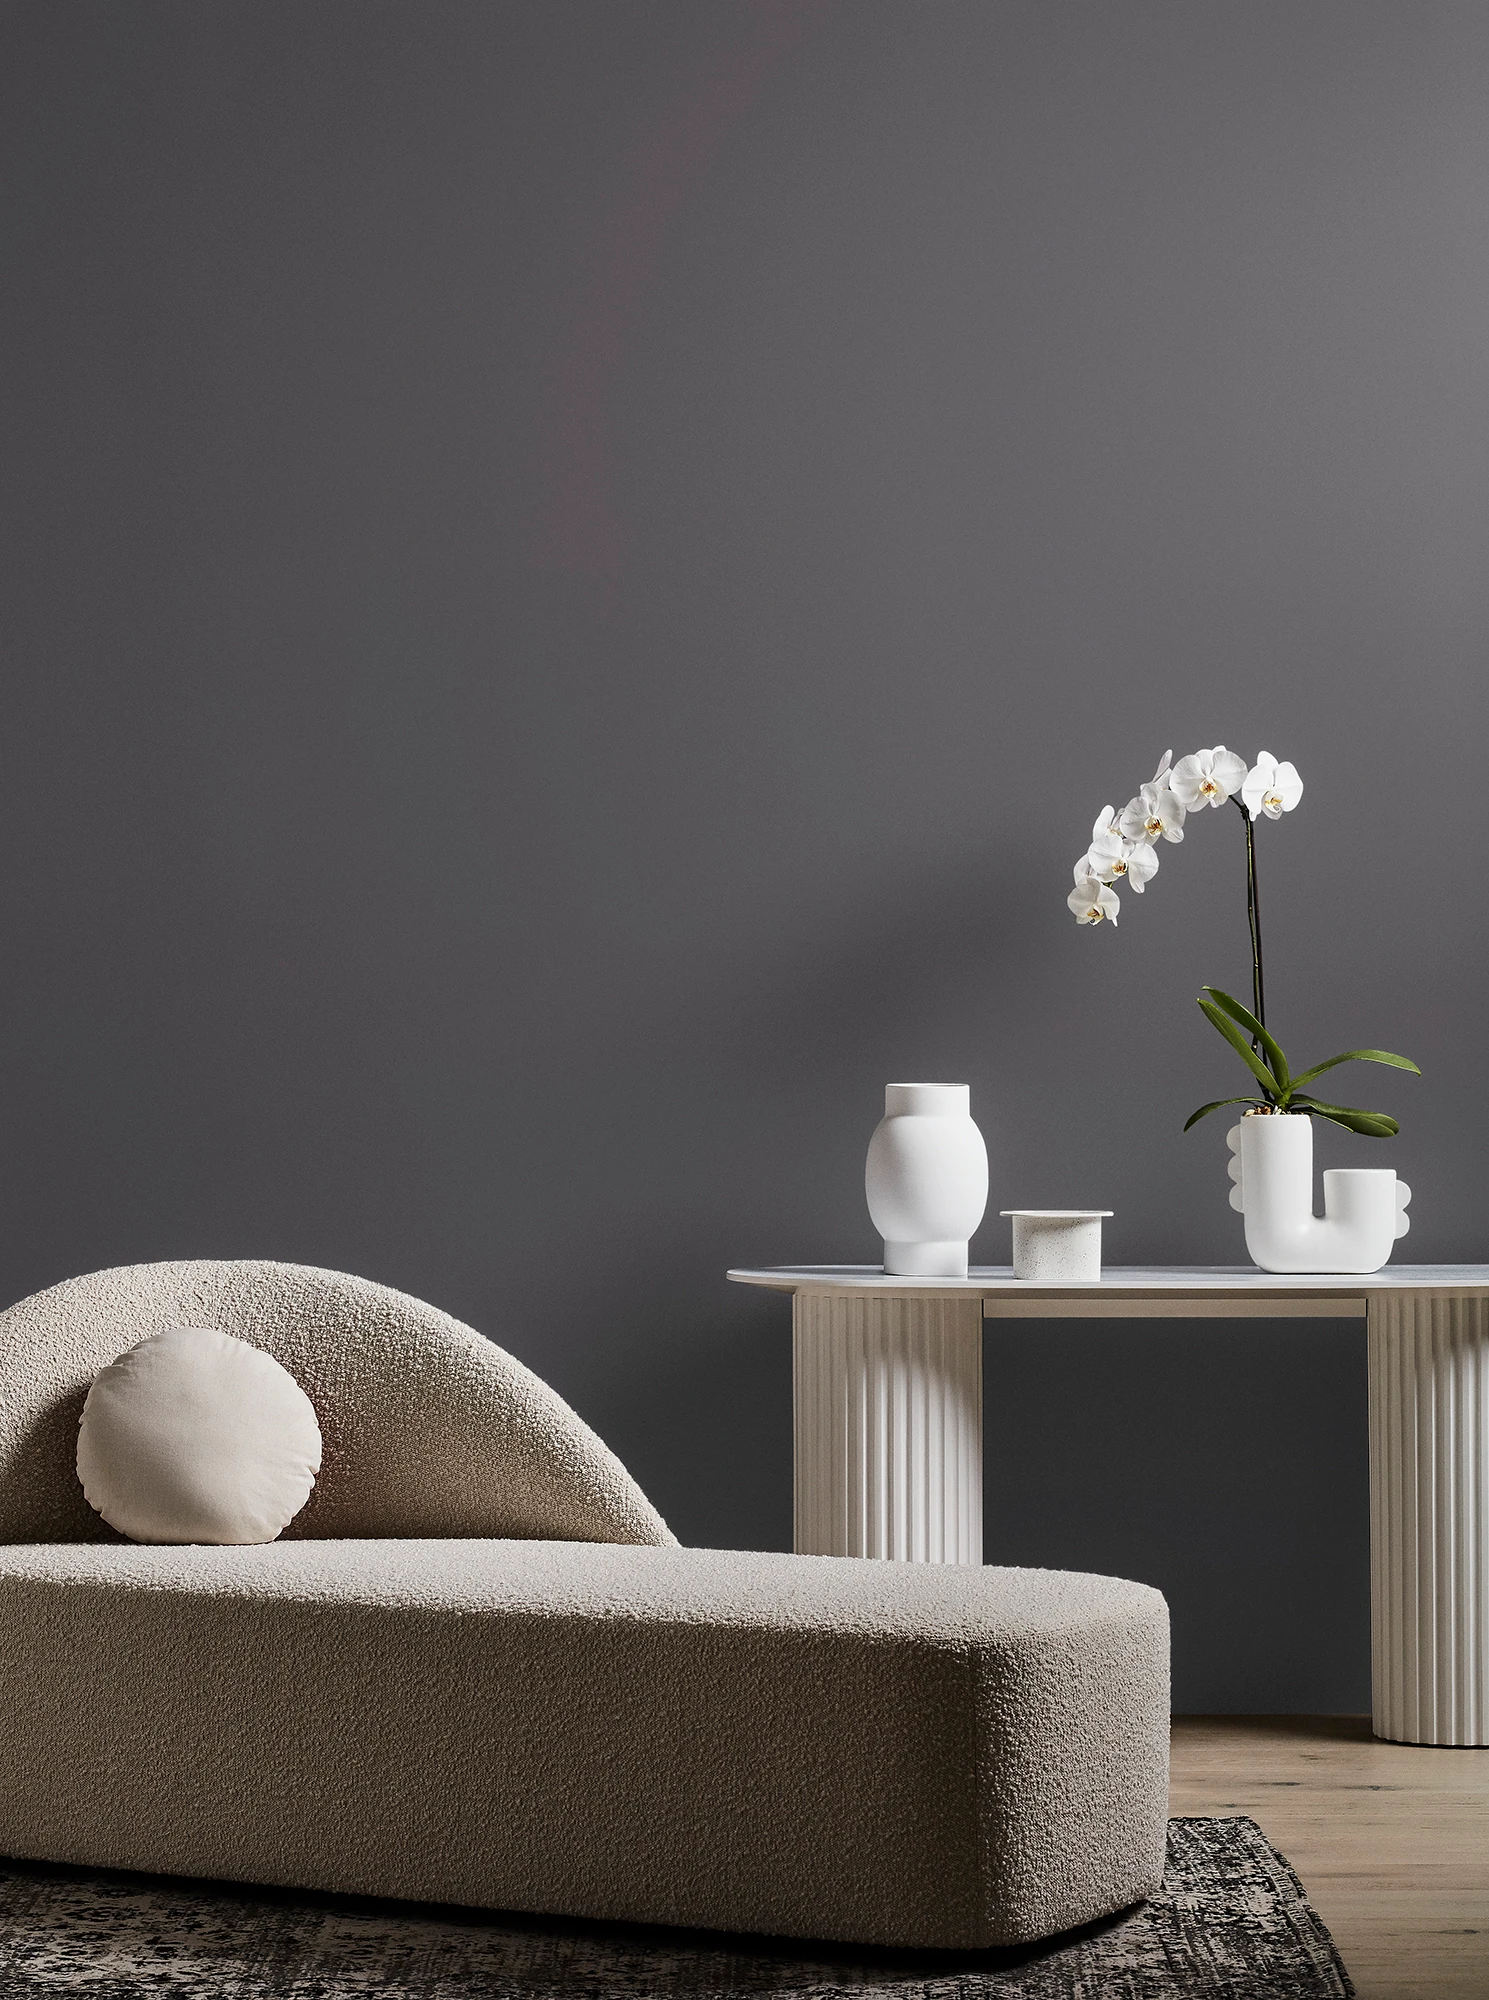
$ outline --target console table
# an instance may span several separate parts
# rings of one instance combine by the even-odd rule
[[[833,1266],[729,1271],[729,1279],[793,1296],[795,1546],[799,1552],[956,1563],[982,1562],[981,1333],[985,1318],[1356,1318],[1365,1322],[1368,1351],[1374,1733],[1390,1740],[1437,1745],[1489,1746],[1489,1266],[1399,1266],[1369,1275],[1273,1275],[1248,1267],[1107,1268],[1098,1283],[1076,1284],[1015,1280],[1007,1267],[973,1268],[966,1279],[887,1278],[876,1266]]]

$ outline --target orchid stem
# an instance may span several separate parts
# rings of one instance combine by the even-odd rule
[[[1254,844],[1254,823],[1242,800],[1238,796],[1234,801],[1242,813],[1246,828],[1247,886],[1247,903],[1253,962],[1253,1011],[1258,1021],[1265,1027],[1265,1011],[1262,948],[1259,903]],[[1254,1050],[1258,1045],[1253,1041]]]

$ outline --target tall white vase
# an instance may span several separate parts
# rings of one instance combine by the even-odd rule
[[[1390,1169],[1331,1169],[1324,1172],[1325,1216],[1313,1214],[1313,1119],[1300,1113],[1246,1116],[1228,1134],[1231,1179],[1236,1183],[1229,1202],[1244,1215],[1247,1248],[1260,1269],[1276,1273],[1376,1271],[1388,1261],[1395,1240],[1407,1233],[1410,1190]]]
[[[966,1084],[887,1084],[884,1117],[870,1140],[864,1184],[871,1218],[884,1240],[885,1274],[921,1277],[966,1277],[968,1269],[968,1240],[983,1218],[988,1195],[988,1164],[984,1141],[970,1114],[970,1089]]]

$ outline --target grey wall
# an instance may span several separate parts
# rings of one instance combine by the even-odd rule
[[[1010,4],[201,0],[0,5],[0,489],[5,507],[0,785],[0,1291],[12,1298],[87,1267],[180,1255],[269,1255],[354,1270],[425,1296],[488,1331],[553,1381],[624,1455],[686,1540],[788,1545],[789,1343],[784,1303],[725,1286],[728,1263],[873,1258],[860,1167],[887,1078],[965,1077],[993,1154],[991,1215],[973,1255],[1002,1262],[1011,1202],[1109,1205],[1111,1260],[1239,1261],[1220,1120],[1180,1137],[1188,1109],[1234,1085],[1232,1061],[1191,1004],[1201,981],[1246,989],[1240,822],[1207,814],[1116,931],[1078,931],[1063,906],[1070,866],[1102,801],[1123,802],[1163,749],[1221,742],[1295,758],[1309,787],[1298,812],[1261,830],[1274,1026],[1295,1054],[1372,1041],[1418,1057],[1422,1081],[1363,1071],[1350,1087],[1404,1120],[1390,1148],[1334,1135],[1324,1161],[1395,1162],[1415,1188],[1413,1258],[1487,1257],[1482,1157],[1489,480],[1489,10],[1473,4]],[[1112,1569],[1162,1584],[1174,1602],[1180,1707],[1357,1710],[1368,1700],[1362,1336],[1355,1325],[1011,1326],[988,1338],[990,1556]]]

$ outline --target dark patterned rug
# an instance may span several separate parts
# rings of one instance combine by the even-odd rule
[[[893,1952],[654,1927],[559,1921],[28,1863],[0,1863],[0,1993],[10,2000],[71,1994],[81,2000],[612,2000],[734,2000],[734,1995],[799,2000],[1153,2000],[1311,2000],[1354,1994],[1338,1954],[1289,1865],[1249,1818],[1171,1820],[1164,1892],[1149,1904],[1033,1948],[973,1953]]]

